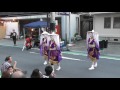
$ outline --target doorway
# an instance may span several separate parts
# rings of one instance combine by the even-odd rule
[[[80,21],[80,31],[81,33],[80,34],[82,38],[82,39],[86,39],[87,30],[88,31],[92,31],[93,29],[93,19],[84,19]]]

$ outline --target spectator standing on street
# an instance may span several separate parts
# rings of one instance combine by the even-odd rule
[[[16,40],[17,34],[13,28],[12,36],[14,44],[15,47],[16,45]]]

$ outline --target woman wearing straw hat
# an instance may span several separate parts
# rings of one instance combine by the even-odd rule
[[[62,57],[60,47],[59,36],[60,35],[56,34],[52,33],[54,34],[50,34],[49,48],[49,61],[53,68],[53,72],[54,70],[54,65],[58,64],[56,65],[58,66],[56,70],[60,71],[59,70],[61,69],[60,62],[62,59]]]
[[[87,34],[87,45],[88,57],[92,62],[92,64],[90,68],[88,69],[90,70],[94,70],[97,66],[97,60],[98,60],[100,55],[99,48],[99,36],[97,32],[94,32],[94,30],[90,31],[88,31]]]

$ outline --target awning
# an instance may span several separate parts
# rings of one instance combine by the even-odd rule
[[[34,22],[24,25],[24,28],[43,28],[47,27],[47,22],[43,21],[36,21],[38,22]],[[49,27],[49,24],[48,25]]]

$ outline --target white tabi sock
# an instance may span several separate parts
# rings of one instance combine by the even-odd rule
[[[94,65],[94,67],[97,67],[97,61]]]
[[[59,71],[61,68],[59,64],[56,70]]]
[[[54,74],[54,65],[52,65],[53,71]]]
[[[44,65],[47,65],[47,61],[45,59]]]
[[[90,66],[89,70],[94,70],[94,63],[92,63],[91,68]]]

